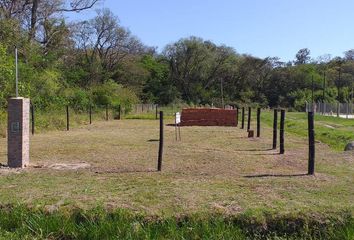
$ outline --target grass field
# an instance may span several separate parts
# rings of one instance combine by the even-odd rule
[[[351,141],[354,141],[354,119],[339,118],[331,116],[324,116],[317,114],[315,116],[315,126],[316,140],[320,141],[330,146],[333,150],[343,151],[346,144]],[[307,118],[307,114],[298,112],[286,112],[286,120],[285,127],[287,132],[295,134],[306,138],[308,134],[307,129],[308,125]],[[268,126],[272,126],[273,120],[273,112],[265,111],[262,114],[262,121],[268,125]]]
[[[156,172],[158,144],[158,120],[142,120],[100,121],[90,125],[77,126],[69,132],[61,131],[45,132],[31,137],[31,167],[23,170],[0,169],[0,201],[1,205],[26,206],[34,211],[16,210],[22,218],[17,218],[23,225],[17,226],[18,222],[0,222],[0,236],[17,236],[21,230],[30,237],[46,238],[50,229],[56,229],[59,237],[77,233],[77,237],[85,238],[84,230],[74,229],[70,220],[75,209],[89,210],[100,206],[106,210],[97,214],[104,219],[111,219],[96,225],[92,223],[90,213],[84,214],[83,228],[98,233],[106,228],[121,229],[121,238],[171,238],[180,239],[201,237],[217,239],[233,234],[236,239],[252,238],[279,235],[286,239],[291,229],[300,231],[293,239],[324,239],[329,236],[339,236],[343,239],[350,239],[354,237],[352,218],[354,210],[354,159],[353,154],[335,151],[323,143],[317,144],[316,176],[307,176],[307,141],[304,135],[305,115],[287,113],[285,155],[279,155],[276,150],[271,150],[272,131],[266,124],[262,125],[262,138],[248,140],[246,131],[232,127],[182,127],[182,141],[175,142],[174,127],[166,126],[163,171]],[[0,163],[6,164],[6,139],[0,138]],[[291,129],[293,117],[302,118],[300,127]],[[124,226],[114,220],[128,216],[130,225]],[[114,213],[113,220],[105,211],[115,211],[121,208],[130,213]],[[264,112],[262,119],[265,124],[271,122],[271,113]],[[128,234],[135,222],[140,226],[132,236]],[[60,221],[65,221],[67,229],[56,228]],[[6,208],[1,208],[0,215],[9,214]],[[350,127],[350,123],[343,119],[343,128]],[[43,223],[53,221],[52,228]],[[47,212],[54,213],[49,221]],[[153,219],[144,225],[146,218]],[[212,235],[201,235],[203,231]],[[173,123],[172,118],[165,123]],[[27,226],[36,230],[31,232]],[[195,229],[195,235],[189,229]]]

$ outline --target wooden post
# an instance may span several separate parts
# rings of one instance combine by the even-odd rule
[[[156,103],[155,109],[156,113],[155,111],[155,118],[157,121],[158,117],[158,106]]]
[[[161,171],[162,167],[162,163],[163,149],[164,136],[163,133],[163,111],[160,111],[160,131],[159,146],[158,159],[158,163],[157,170],[160,171]]]
[[[245,109],[246,108],[242,107],[242,118],[241,125],[241,129],[244,129],[244,125],[245,115],[244,117],[245,113]]]
[[[181,137],[180,124],[178,124],[178,129],[179,141],[181,141]]]
[[[89,121],[91,125],[92,123],[92,106],[90,103],[89,110]]]
[[[177,113],[175,113],[175,132],[176,142],[178,140],[178,136],[177,125]]]
[[[274,109],[273,125],[273,147],[271,148],[276,149],[277,143],[277,128],[278,124],[277,122],[278,110],[276,109]]]
[[[258,108],[257,111],[257,137],[260,137],[260,122],[261,108]]]
[[[109,119],[108,112],[108,105],[106,105],[106,121],[110,120]]]
[[[248,110],[248,118],[247,127],[247,131],[251,130],[250,129],[251,121],[251,107],[249,107]]]
[[[240,108],[236,107],[236,128],[238,126],[239,118],[239,109]]]
[[[66,112],[67,122],[67,131],[69,131],[69,121],[70,123],[69,118],[69,107],[67,104],[66,108]]]
[[[281,111],[280,128],[280,154],[284,154],[285,150],[284,149],[284,133],[285,117],[285,110],[282,109]]]
[[[118,108],[118,120],[121,120],[121,105],[119,105]]]
[[[308,173],[309,175],[313,175],[314,174],[315,156],[315,141],[314,122],[314,113],[312,112],[308,112],[308,128],[309,146],[309,154],[308,169]]]
[[[31,102],[31,131],[33,136],[35,132],[35,123],[34,110],[34,106]]]

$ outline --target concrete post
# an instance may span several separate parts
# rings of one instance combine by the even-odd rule
[[[30,100],[26,98],[19,97],[9,99],[8,104],[8,166],[12,168],[23,168],[29,165],[29,136],[30,130],[29,126],[30,104]]]

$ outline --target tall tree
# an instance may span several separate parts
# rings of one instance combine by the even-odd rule
[[[308,63],[311,58],[310,57],[310,50],[308,48],[304,48],[302,49],[301,49],[297,52],[295,62],[296,65],[304,64]]]

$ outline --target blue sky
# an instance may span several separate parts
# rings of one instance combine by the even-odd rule
[[[146,45],[157,46],[160,51],[165,45],[176,41],[183,37],[196,36],[221,44],[233,47],[238,53],[247,53],[258,57],[277,56],[285,61],[292,60],[299,49],[307,47],[311,50],[311,56],[315,58],[324,54],[329,54],[333,56],[342,56],[344,51],[354,48],[354,0],[212,0],[105,0],[95,7],[98,8],[108,8],[119,17],[122,26],[129,28],[133,34],[140,38]],[[94,10],[69,17],[77,20],[94,17]]]

